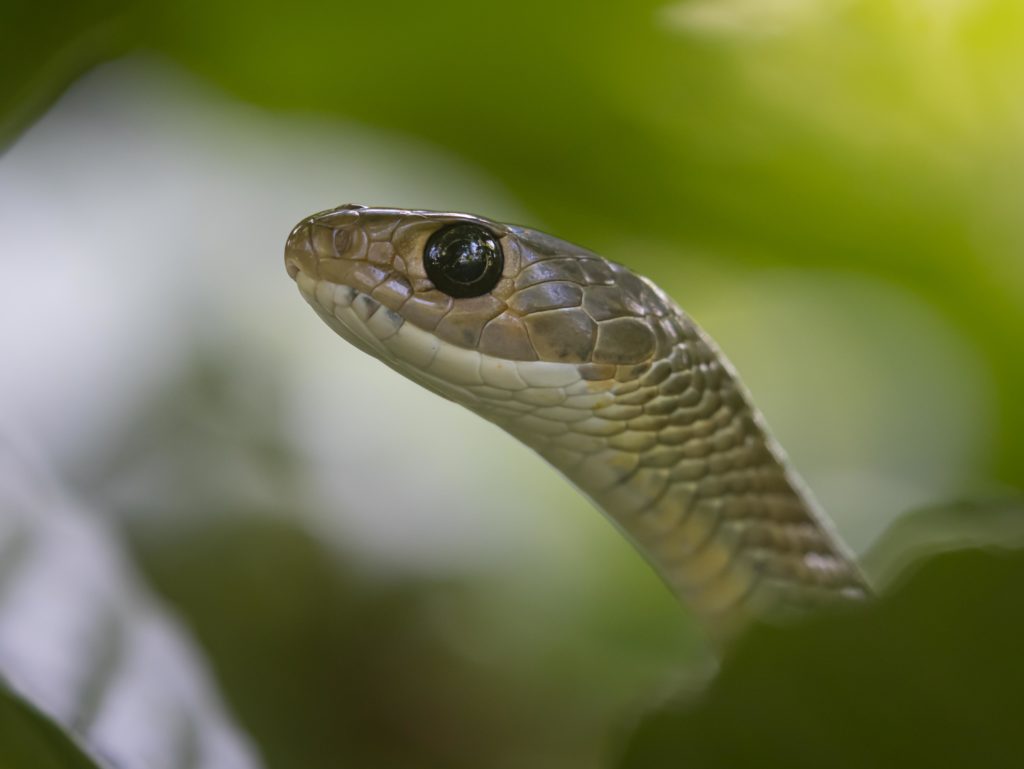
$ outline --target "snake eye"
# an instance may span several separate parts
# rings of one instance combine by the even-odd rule
[[[456,223],[440,229],[428,239],[424,252],[424,265],[427,275],[439,290],[455,298],[475,297],[489,292],[499,282],[504,266],[503,253],[498,239],[493,233],[481,226],[467,223]]]

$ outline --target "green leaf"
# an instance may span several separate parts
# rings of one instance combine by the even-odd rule
[[[7,0],[0,12],[0,82],[0,151],[11,141],[77,77],[95,63],[124,51],[129,47],[133,36],[129,13],[136,4],[130,0],[76,0],[72,2],[20,0]]]
[[[872,769],[1020,767],[1024,749],[1021,715],[1024,711],[1024,660],[1019,649],[1024,629],[1024,552],[966,550],[933,557],[879,600],[847,612],[813,617],[792,627],[757,627],[723,664],[720,674],[699,698],[666,709],[645,720],[631,738],[618,769],[716,768],[799,769]]]
[[[7,769],[38,769],[42,767],[89,767],[93,769],[258,769],[260,761],[222,708],[200,657],[179,626],[142,586],[112,533],[101,520],[72,503],[51,481],[19,460],[8,445],[0,442],[0,765]]]
[[[18,696],[4,684],[0,686],[0,766],[10,769],[98,769],[96,765],[65,731],[50,719]]]
[[[754,0],[663,0],[630,4],[437,2],[347,3],[301,0],[286,7],[232,0],[32,2],[17,0],[0,23],[9,36],[0,47],[0,146],[78,74],[120,51],[141,50],[172,59],[242,99],[274,109],[344,118],[443,147],[489,172],[539,219],[531,222],[661,277],[675,267],[685,274],[695,251],[747,264],[780,265],[871,275],[907,288],[938,312],[981,354],[993,380],[992,474],[1005,485],[1021,488],[1019,468],[1024,457],[1024,365],[1017,331],[1024,323],[1018,265],[1022,239],[1014,201],[1021,198],[1021,89],[1024,13],[1018,0],[890,3],[884,0],[758,2]]]
[[[937,506],[911,512],[898,517],[881,535],[859,561],[876,588],[883,590],[893,583],[915,563],[929,556],[953,550],[974,548],[1024,549],[1024,499],[1011,497],[1005,498],[971,500]]]

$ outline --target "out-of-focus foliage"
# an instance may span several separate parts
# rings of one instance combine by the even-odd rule
[[[117,20],[118,45],[164,51],[249,101],[277,108],[351,117],[447,146],[495,174],[561,235],[609,250],[625,236],[703,249],[755,263],[809,265],[876,274],[910,288],[960,326],[996,374],[999,413],[995,465],[1002,481],[1021,486],[1024,368],[1017,329],[1024,327],[1020,249],[1024,237],[1014,203],[1023,196],[1021,134],[1024,125],[1024,11],[1015,0],[814,1],[694,0],[621,4],[510,2],[289,3],[181,2],[70,4],[59,14],[49,5],[19,4],[13,72],[65,82],[72,70],[41,63],[67,60],[77,44]],[[9,75],[3,102],[22,104],[31,79]]]
[[[80,2],[62,2],[58,0],[5,0],[0,7],[0,147],[7,145],[27,123],[49,105],[62,89],[83,71],[97,62],[133,47],[133,27],[127,22],[126,15],[134,6],[133,0],[84,0]]]
[[[98,769],[96,765],[85,755],[62,728],[9,690],[6,686],[0,685],[0,765],[6,769]]]
[[[966,550],[936,557],[881,599],[858,610],[832,616],[820,616],[787,628],[760,627],[745,637],[706,692],[690,704],[666,709],[645,721],[630,742],[619,769],[718,769],[816,769],[825,765],[839,769],[974,769],[1009,769],[1020,766],[1024,752],[1020,718],[1024,708],[1024,661],[1018,651],[1024,627],[1024,552],[990,552]]]
[[[37,468],[22,460],[5,441],[0,442],[0,765],[6,769],[34,769],[45,766],[138,769],[190,767],[197,769],[258,769],[262,764],[220,705],[219,694],[211,691],[204,662],[166,610],[143,588],[106,523],[78,507]]]
[[[498,657],[515,649],[495,636],[480,638],[480,617],[500,614],[500,607],[480,603],[493,597],[465,580],[434,583],[405,579],[382,584],[342,571],[309,536],[281,523],[255,521],[212,529],[151,555],[152,577],[175,603],[186,608],[201,641],[220,662],[218,671],[243,720],[262,742],[270,766],[330,769],[344,762],[376,769],[526,767],[554,769],[602,764],[608,745],[594,737],[615,727],[615,702],[626,694],[629,679],[617,650],[601,648],[608,635],[575,638],[577,647],[554,646],[537,658]],[[609,662],[605,675],[593,675],[601,655]],[[573,661],[574,653],[591,658]],[[584,684],[579,675],[594,676]]]
[[[92,62],[133,50],[169,59],[216,86],[200,110],[226,95],[256,106],[232,124],[183,115],[177,87],[155,87],[143,72],[136,87],[167,108],[131,113],[97,81],[15,165],[22,189],[0,191],[38,206],[28,225],[0,217],[24,249],[2,253],[8,284],[36,298],[40,317],[0,326],[39,349],[63,333],[76,340],[125,324],[171,346],[139,364],[120,347],[105,357],[111,391],[131,402],[126,418],[82,436],[69,476],[92,503],[126,522],[146,571],[196,631],[230,702],[274,768],[354,766],[592,769],[605,763],[649,704],[704,673],[696,632],[623,544],[574,586],[542,568],[545,555],[517,563],[516,581],[458,566],[433,576],[390,568],[313,528],[310,453],[299,452],[280,386],[282,335],[313,358],[344,357],[341,341],[284,323],[261,283],[272,271],[297,305],[278,258],[289,219],[366,192],[373,174],[322,185],[308,211],[282,212],[280,198],[245,192],[278,185],[300,200],[328,152],[285,169],[267,139],[297,136],[261,122],[269,116],[326,117],[308,144],[354,154],[363,150],[338,128],[354,120],[401,159],[441,149],[401,198],[357,202],[432,206],[452,190],[455,158],[508,195],[509,206],[539,218],[532,223],[653,275],[684,305],[723,328],[762,355],[761,367],[791,384],[812,445],[841,457],[874,457],[889,482],[961,488],[1024,487],[1023,234],[1017,203],[1024,198],[1024,10],[1016,0],[695,0],[622,4],[449,1],[244,3],[237,0],[89,0],[35,3],[13,0],[0,9],[0,141],[7,147]],[[967,648],[984,655],[976,670],[1015,672],[1011,583],[1020,586],[1019,561],[959,556],[931,566],[874,609],[750,637],[705,699],[644,725],[628,753],[628,768],[762,757],[759,766],[797,766],[824,743],[849,746],[844,758],[884,767],[869,745],[908,745],[879,719],[957,739],[991,703],[968,701],[989,678],[969,679]],[[355,403],[342,403],[328,383],[308,412],[361,448],[371,441],[352,430],[351,411],[375,402],[348,381]],[[39,392],[59,430],[61,399],[103,379],[75,357]],[[995,516],[943,517],[938,526],[973,541],[1015,531],[1020,516],[1012,507]],[[871,554],[885,580],[918,544],[920,528],[912,521],[893,529]],[[397,448],[379,456],[381,468],[410,463],[401,420],[377,420]],[[842,479],[853,507],[877,497],[881,474]],[[222,292],[213,313],[188,291],[177,304],[158,300],[206,279]],[[87,298],[95,305],[133,300],[134,319],[78,312]],[[920,461],[909,481],[875,442],[887,442]],[[565,569],[594,552],[574,538],[560,543]],[[238,134],[234,142],[190,147],[224,124]],[[773,721],[789,718],[801,740],[778,741]],[[902,511],[865,506],[864,516],[886,521]],[[270,159],[257,175],[214,179]],[[359,481],[338,463],[338,488]],[[54,277],[13,268],[53,264]],[[160,370],[139,385],[139,365]],[[93,163],[74,163],[78,142]],[[382,518],[410,521],[378,504]],[[561,497],[544,514],[564,513]]]
[[[876,588],[882,590],[904,575],[915,563],[943,552],[967,548],[998,549],[1024,549],[1024,501],[1018,498],[964,501],[907,513],[897,518],[860,559],[860,563]]]
[[[226,486],[196,468],[211,463],[255,470],[285,492],[296,484],[299,459],[277,435],[256,433],[252,427],[277,428],[279,394],[257,382],[258,398],[243,397],[245,365],[225,369],[222,354],[210,350],[202,364],[175,383],[147,411],[159,417],[120,441],[134,461],[166,475],[151,488],[162,504],[171,505],[163,525],[138,520],[130,527],[143,563],[156,587],[182,612],[213,659],[216,671],[240,718],[257,738],[270,767],[332,769],[342,760],[376,769],[427,767],[585,769],[605,762],[625,710],[633,718],[646,710],[649,693],[675,685],[663,677],[705,663],[700,642],[666,590],[637,591],[628,573],[612,568],[607,575],[605,603],[572,607],[574,621],[566,622],[564,607],[546,605],[539,595],[525,597],[478,575],[423,576],[381,575],[347,563],[294,521],[303,517],[294,492],[255,510],[246,484]],[[183,530],[171,521],[208,519]],[[125,457],[112,457],[108,466],[125,469]],[[180,485],[191,485],[190,493],[167,493]]]

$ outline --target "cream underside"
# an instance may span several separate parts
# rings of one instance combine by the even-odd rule
[[[369,296],[350,287],[313,279],[299,272],[297,283],[304,297],[333,329],[349,342],[380,359],[407,377],[508,427],[514,422],[518,427],[543,433],[553,424],[591,419],[594,407],[614,401],[608,384],[583,380],[576,364],[541,361],[513,361],[494,357],[448,343],[407,321]]]

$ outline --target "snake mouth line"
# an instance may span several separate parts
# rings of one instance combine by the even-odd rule
[[[301,294],[323,319],[345,339],[362,350],[378,357],[388,352],[385,341],[396,335],[405,324],[405,319],[397,313],[385,307],[373,297],[350,286],[314,277],[293,262],[288,262],[289,274],[294,270],[294,278]]]

